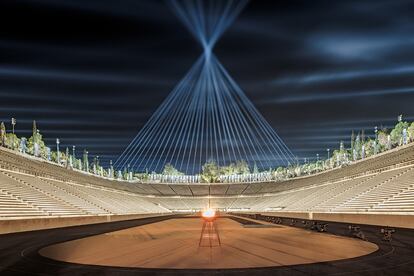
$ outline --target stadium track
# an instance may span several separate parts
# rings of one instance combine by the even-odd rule
[[[364,275],[414,275],[414,230],[410,229],[395,228],[396,231],[391,242],[382,240],[381,227],[376,226],[360,225],[368,241],[376,243],[379,247],[378,251],[365,256],[338,261],[300,265],[263,268],[216,270],[184,270],[162,269],[143,269],[100,266],[75,264],[56,261],[40,256],[37,250],[52,244],[123,229],[160,221],[180,216],[171,216],[147,218],[135,220],[97,224],[10,234],[0,235],[0,275],[171,275],[180,274],[193,275],[197,274],[232,275]],[[327,229],[329,233],[347,236],[349,235],[348,224],[328,222]],[[301,220],[282,219],[282,224],[290,226],[294,223],[293,227],[309,228],[309,223],[305,226]],[[265,220],[270,218],[258,217]]]

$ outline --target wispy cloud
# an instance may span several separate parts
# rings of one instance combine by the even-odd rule
[[[405,75],[414,73],[414,65],[402,65],[404,66],[399,66],[384,68],[359,69],[346,71],[328,72],[322,72],[298,76],[294,76],[281,78],[271,81],[271,85],[288,85],[292,84],[299,85],[304,85],[320,83],[329,82],[344,81],[369,77],[383,77],[401,75]]]
[[[315,53],[333,59],[339,59],[337,61],[358,59],[361,60],[370,60],[377,59],[405,47],[412,47],[414,43],[414,39],[411,37],[411,33],[401,32],[403,33],[393,33],[385,32],[377,34],[367,33],[360,33],[341,34],[334,34],[330,33],[326,34],[317,34],[309,37],[308,44],[311,50]]]
[[[410,94],[414,93],[414,87],[405,87],[407,88],[384,89],[380,90],[360,91],[337,92],[337,91],[322,93],[310,93],[306,95],[302,95],[280,96],[273,99],[262,99],[258,104],[265,105],[263,104],[286,103],[292,103],[307,102],[322,101],[343,99],[347,98],[362,97],[368,97],[385,95],[394,94]]]
[[[148,77],[133,76],[129,76],[124,74],[102,73],[87,72],[73,71],[66,71],[57,69],[35,68],[11,66],[0,66],[0,77],[18,77],[22,78],[47,79],[61,80],[78,81],[83,81],[105,83],[110,83],[143,84],[148,83],[158,85],[163,84],[167,84],[161,79],[152,79]]]

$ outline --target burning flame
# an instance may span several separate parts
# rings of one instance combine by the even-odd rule
[[[208,209],[202,212],[202,216],[205,218],[214,218],[216,213],[215,210],[211,209]]]

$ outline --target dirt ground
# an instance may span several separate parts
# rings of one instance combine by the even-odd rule
[[[284,226],[266,227],[245,227],[241,224],[228,218],[220,218],[216,220],[221,240],[221,246],[208,246],[198,247],[203,220],[199,218],[178,218],[123,230],[57,244],[41,249],[40,254],[46,257],[67,262],[108,266],[155,268],[197,268],[201,269],[216,268],[241,268],[292,265],[337,260],[356,257],[368,254],[379,249],[375,244],[359,240],[322,233],[318,233]],[[202,244],[209,245],[208,238],[205,234]],[[217,245],[217,241],[213,239],[213,245]]]

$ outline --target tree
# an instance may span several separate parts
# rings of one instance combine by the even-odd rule
[[[374,140],[370,139],[369,139],[364,143],[365,147],[365,155],[366,157],[370,156],[374,154]]]
[[[129,176],[128,175],[129,173],[126,167],[124,167],[123,174],[123,178],[124,180],[128,180]]]
[[[396,146],[402,144],[402,137],[403,129],[408,129],[409,125],[409,123],[407,122],[403,122],[401,121],[396,124],[394,128],[391,132],[390,134],[391,136],[391,142],[393,146]]]
[[[69,153],[69,149],[67,146],[66,149],[65,153],[67,158],[66,161],[66,166],[68,169],[69,166],[70,161],[69,163],[70,156]],[[72,165],[73,167],[73,162]]]
[[[334,150],[332,153],[331,161],[332,167],[336,167],[341,165],[342,161],[342,154],[340,150]]]
[[[39,131],[36,124],[36,121],[33,121],[33,129],[32,136],[28,139],[27,144],[27,152],[30,154],[34,155],[35,153],[35,144],[39,145],[38,146],[39,152],[39,157],[41,157],[47,159],[48,152],[47,151],[47,147],[44,142],[42,134]]]
[[[74,159],[77,160],[77,168],[80,170],[82,170],[82,160],[80,159]]]
[[[356,159],[360,159],[359,158],[361,155],[362,144],[361,143],[360,134],[358,133],[355,139],[354,145],[354,149],[356,153]]]
[[[287,176],[286,172],[286,168],[282,167],[278,167],[275,172],[275,176],[276,180],[281,180],[286,178]],[[304,165],[306,165],[305,163]]]
[[[11,149],[15,149],[19,148],[20,142],[20,140],[15,134],[11,133],[7,133],[5,136],[5,146]]]
[[[6,130],[4,122],[1,122],[0,127],[0,144],[1,146],[5,146],[6,144]]]
[[[301,176],[302,172],[302,167],[300,165],[296,164],[295,164],[293,168],[295,176]]]
[[[254,163],[253,172],[253,174],[258,174],[259,172],[259,170],[256,163]]]
[[[97,159],[96,155],[93,159],[93,165],[92,163],[93,169],[93,173],[96,174],[98,169]],[[124,175],[128,174],[127,173],[126,168],[124,168]]]
[[[248,165],[246,161],[242,160],[236,162],[235,167],[236,174],[249,174],[250,172],[249,166]]]
[[[407,130],[408,134],[409,141],[414,141],[414,122],[412,122],[410,126],[409,126]]]
[[[236,174],[236,165],[233,163],[232,163],[227,166],[223,166],[219,168],[220,170],[220,174],[225,176],[234,175]]]
[[[379,131],[378,132],[378,152],[381,152],[387,149],[388,143],[388,136],[387,129],[383,129]]]
[[[35,144],[37,141],[38,143],[37,138],[38,138],[37,136],[38,132],[36,122],[37,121],[33,120],[32,132],[32,136]]]
[[[89,172],[89,168],[88,153],[86,149],[85,149],[83,153],[83,169],[88,172]]]
[[[355,148],[355,135],[354,130],[352,130],[351,137],[351,154],[352,154]]]
[[[165,175],[170,175],[174,176],[183,175],[185,174],[179,171],[173,166],[169,163],[167,163],[164,168],[162,174]]]
[[[56,151],[52,151],[51,154],[51,159],[52,161],[57,163],[58,162],[57,153]],[[61,163],[63,161],[61,160],[66,160],[66,154],[60,151],[59,154],[59,158]]]
[[[134,177],[143,182],[149,181],[150,177],[150,175],[147,171],[143,173],[135,173]]]
[[[217,165],[215,161],[209,161],[202,166],[202,169],[201,178],[203,182],[212,183],[216,183],[219,181],[220,169],[218,165]]]

